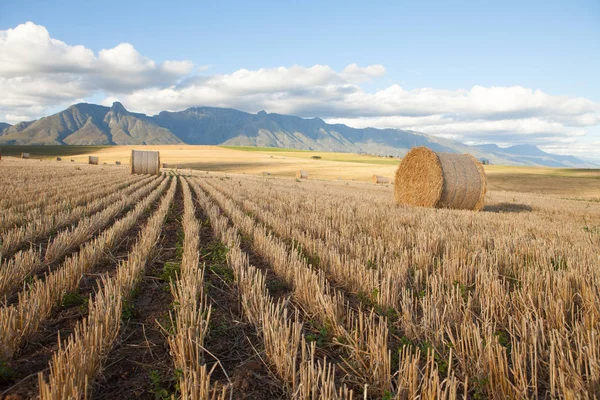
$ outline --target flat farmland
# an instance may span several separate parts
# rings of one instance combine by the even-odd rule
[[[127,166],[84,164],[84,155],[73,156],[78,162],[5,158],[0,163],[0,210],[0,399],[124,398],[246,399],[594,398],[600,390],[600,254],[600,202],[568,187],[561,193],[531,193],[536,178],[599,181],[587,172],[491,167],[490,179],[499,174],[512,191],[489,190],[482,212],[407,207],[393,204],[393,186],[327,178],[298,180],[283,176],[255,176],[253,163],[263,160],[276,174],[272,155],[288,153],[209,148],[160,150],[167,162],[194,160],[199,155],[213,170],[167,169],[157,176],[130,174]],[[371,173],[370,168],[395,168],[389,165],[312,158],[289,156],[280,174],[289,174],[300,165],[357,165],[356,173]],[[126,160],[127,147],[96,151],[103,161]],[[506,174],[521,174],[530,180],[529,192],[517,192]],[[231,163],[231,172],[215,171],[219,157]]]
[[[118,146],[106,147],[84,146],[4,146],[4,154],[19,155],[22,151],[31,153],[33,157],[49,160],[57,156],[63,156],[63,162],[67,162],[71,159],[78,163],[87,163],[87,157],[91,155],[100,157],[100,163],[114,164],[118,160],[124,165],[129,163],[131,149],[143,149],[161,151],[161,162],[187,169],[255,175],[262,175],[264,171],[274,176],[292,178],[299,169],[309,171],[309,179],[369,182],[373,175],[382,175],[392,179],[400,160],[357,154],[320,152],[267,148],[207,146],[175,145],[171,146]],[[488,178],[488,189],[495,191],[508,191],[554,195],[560,197],[591,199],[600,199],[600,169],[562,169],[556,168],[504,166],[490,165],[484,167]]]

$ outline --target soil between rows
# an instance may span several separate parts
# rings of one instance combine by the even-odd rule
[[[201,223],[200,236],[200,262],[205,264],[205,288],[209,303],[212,308],[208,335],[205,341],[205,347],[208,352],[205,361],[209,369],[215,368],[211,379],[223,385],[231,384],[234,399],[283,399],[287,397],[278,378],[271,372],[266,364],[261,338],[257,334],[255,328],[244,320],[241,307],[239,293],[233,280],[233,272],[227,263],[225,255],[227,249],[214,235],[209,219],[200,205],[195,200],[197,220]]]
[[[176,380],[168,342],[168,336],[171,324],[170,317],[172,298],[169,285],[170,277],[165,275],[165,265],[181,263],[181,255],[178,249],[182,228],[181,219],[183,212],[183,201],[181,185],[178,181],[176,192],[161,233],[159,242],[146,263],[143,277],[136,287],[132,299],[124,304],[123,323],[115,345],[104,364],[103,372],[92,385],[92,398],[99,399],[134,398],[139,399],[155,399],[174,392]]]
[[[11,399],[30,398],[36,396],[38,392],[38,382],[37,373],[42,371],[46,374],[53,353],[58,349],[58,339],[64,340],[72,334],[77,324],[87,313],[87,304],[91,295],[92,301],[100,283],[100,277],[104,274],[114,275],[119,262],[126,260],[129,250],[137,240],[141,230],[158,205],[156,200],[139,218],[132,229],[121,240],[118,246],[107,254],[104,262],[97,266],[90,272],[83,275],[77,292],[69,294],[69,301],[63,300],[63,304],[57,306],[53,313],[30,338],[26,339],[24,345],[8,366],[11,372],[11,379],[0,383],[0,400],[9,395]],[[127,213],[127,209],[112,221],[114,222]],[[74,252],[80,251],[80,245]]]
[[[246,236],[242,236],[241,248],[249,257],[250,264],[260,270],[265,276],[265,283],[270,294],[274,301],[281,299],[288,299],[287,305],[290,311],[289,315],[293,315],[297,311],[301,322],[303,326],[303,335],[308,341],[313,340],[316,342],[316,356],[320,358],[326,357],[329,363],[334,364],[339,366],[343,365],[341,353],[339,347],[333,344],[332,339],[331,332],[323,334],[322,328],[318,322],[312,320],[304,311],[301,305],[294,300],[293,293],[293,288],[286,284],[273,270],[269,262],[257,252],[254,248],[252,239]],[[341,384],[346,380],[345,374],[341,368],[336,368],[336,383]],[[234,226],[230,218],[228,218],[229,226]],[[212,198],[205,190],[205,195]]]

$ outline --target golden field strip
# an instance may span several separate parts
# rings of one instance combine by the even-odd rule
[[[117,161],[121,162],[125,169],[130,160],[131,149],[143,149],[160,151],[161,162],[187,169],[256,175],[262,175],[265,171],[273,176],[294,177],[297,170],[308,170],[310,179],[336,180],[370,182],[372,175],[378,175],[393,178],[400,160],[365,155],[308,151],[297,151],[287,149],[179,145],[166,145],[162,146],[137,146],[81,147],[81,154],[74,154],[78,146],[52,146],[52,155],[62,155],[63,163],[68,163],[72,158],[77,163],[87,163],[89,155],[98,156],[101,163],[113,164]],[[521,167],[489,165],[484,168],[488,177],[488,189],[498,191],[512,191],[573,197],[600,198],[600,169],[563,169],[540,167]],[[27,149],[35,157],[51,160],[43,150]],[[322,159],[311,159],[314,155]],[[59,153],[65,147],[64,154]]]
[[[141,398],[224,399],[232,398],[345,399],[447,399],[598,398],[600,392],[600,181],[596,171],[491,166],[485,170],[489,178],[486,205],[481,212],[405,207],[393,203],[393,186],[367,183],[373,173],[392,177],[399,160],[325,153],[312,160],[313,153],[184,146],[160,146],[161,162],[180,164],[180,169],[165,169],[160,176],[131,175],[127,165],[115,166],[116,159],[128,163],[129,147],[99,149],[100,166],[84,164],[89,154],[69,156],[77,162],[4,158],[0,163],[0,211],[0,398],[113,398],[117,395]],[[310,170],[309,180],[290,178],[297,169]]]

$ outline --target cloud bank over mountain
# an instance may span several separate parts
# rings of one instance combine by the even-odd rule
[[[162,110],[179,110],[195,106],[229,107],[251,112],[265,110],[269,112],[322,118],[331,123],[341,123],[360,128],[369,126],[420,131],[432,135],[464,141],[473,144],[493,142],[504,145],[534,143],[549,151],[600,158],[600,150],[593,143],[600,144],[600,104],[585,98],[553,95],[540,90],[518,86],[502,87],[473,86],[469,89],[446,90],[431,88],[405,89],[394,83],[385,85],[386,66],[351,64],[339,70],[326,65],[292,66],[251,70],[241,69],[230,73],[214,74],[186,60],[157,61],[140,54],[132,44],[125,43],[95,52],[82,45],[68,44],[53,38],[44,26],[28,22],[0,33],[0,121],[13,123],[34,119],[67,105],[95,96],[103,96],[105,106],[119,100],[133,111],[154,114]]]

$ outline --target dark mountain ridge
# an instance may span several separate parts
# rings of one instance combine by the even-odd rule
[[[141,145],[180,144],[250,146],[277,147],[310,150],[348,152],[402,156],[413,147],[425,146],[437,151],[456,153],[469,153],[478,158],[484,158],[494,164],[559,166],[564,167],[584,167],[593,165],[575,157],[549,154],[532,145],[518,145],[503,149],[494,144],[469,146],[457,141],[439,138],[410,130],[368,128],[360,129],[340,124],[329,124],[319,118],[304,118],[279,114],[269,114],[264,111],[254,114],[227,108],[205,107],[194,107],[178,112],[163,111],[154,116],[130,112],[118,101],[110,107],[85,103],[75,104],[63,111],[34,121],[23,122],[13,125],[0,123],[0,145]]]

